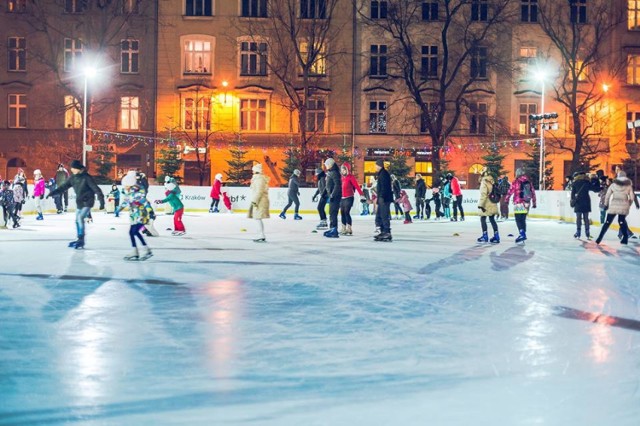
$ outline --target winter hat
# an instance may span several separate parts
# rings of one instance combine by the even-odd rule
[[[81,161],[77,160],[73,160],[70,166],[71,168],[81,170],[85,168]]]
[[[40,169],[35,169],[33,173],[35,175],[37,175],[42,176],[42,173]]]
[[[223,174],[219,173],[215,175],[215,180],[221,181],[222,179],[222,175]]]
[[[170,182],[171,178],[170,176],[165,176],[164,183],[165,181],[165,184],[169,182]]]
[[[299,169],[295,169],[293,172],[293,173],[295,176],[299,176],[301,175],[301,171]]]
[[[416,174],[415,177],[417,179],[422,179],[422,178],[421,174]]]
[[[324,163],[325,167],[328,169],[332,168],[335,164],[335,160],[332,158],[327,158]]]
[[[519,177],[524,175],[525,174],[523,169],[522,168],[518,168],[516,171],[516,177]]]
[[[124,187],[131,187],[136,185],[137,183],[136,172],[134,171],[128,171],[126,175],[123,177],[121,182]]]
[[[622,171],[619,171],[617,175],[617,178],[626,178],[627,176],[626,172]]]
[[[375,163],[377,166],[385,168],[384,167],[384,160],[382,159],[377,159]]]
[[[9,186],[10,184],[11,183],[7,180],[5,180],[1,183],[5,186]]]
[[[261,163],[257,163],[253,165],[252,170],[254,174],[261,173],[262,173],[263,169],[262,170],[262,165]]]

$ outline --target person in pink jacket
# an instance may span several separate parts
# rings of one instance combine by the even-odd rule
[[[447,178],[450,183],[450,188],[453,200],[452,199],[453,209],[453,216],[452,221],[457,221],[458,211],[459,209],[460,215],[460,221],[464,221],[464,213],[462,204],[463,198],[459,181],[452,173],[448,173]]]
[[[400,205],[405,215],[404,224],[408,224],[412,223],[412,219],[410,213],[412,209],[412,206],[409,199],[408,195],[405,190],[401,190],[399,198],[393,201]]]
[[[352,219],[350,213],[352,207],[354,203],[354,197],[356,190],[360,195],[361,199],[364,199],[364,194],[360,186],[355,177],[351,172],[351,168],[348,162],[342,164],[340,169],[342,177],[342,196],[340,206],[342,229],[340,232],[341,235],[352,235]]]
[[[518,243],[522,242],[527,239],[526,232],[526,218],[531,206],[536,209],[536,196],[533,184],[529,178],[525,174],[523,168],[516,169],[516,179],[512,184],[506,196],[506,203],[513,196],[514,213],[517,226],[519,231],[519,235],[514,242]]]
[[[219,173],[215,175],[215,177],[210,194],[211,199],[212,197],[212,202],[209,211],[211,213],[215,213],[219,212],[218,207],[221,195],[222,178],[222,174]]]
[[[33,198],[35,199],[35,203],[37,214],[36,220],[43,220],[42,200],[44,199],[45,193],[45,181],[40,170],[36,169],[34,172],[34,183]]]

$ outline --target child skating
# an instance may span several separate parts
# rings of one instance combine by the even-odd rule
[[[141,233],[141,231],[149,219],[148,212],[145,206],[147,205],[146,193],[137,183],[136,175],[135,171],[130,171],[122,180],[122,184],[125,189],[125,193],[124,200],[116,211],[118,212],[123,209],[128,207],[130,212],[130,224],[129,235],[132,247],[132,252],[123,258],[126,260],[131,261],[143,261],[149,258],[153,255],[144,238]],[[141,251],[138,250],[136,239],[142,244]]]
[[[182,217],[184,212],[184,206],[177,193],[178,188],[175,182],[170,181],[165,184],[166,191],[165,193],[166,197],[162,200],[156,200],[155,203],[158,204],[169,203],[173,211],[174,223],[174,230],[171,235],[177,236],[181,236],[185,234],[186,230],[182,221]]]

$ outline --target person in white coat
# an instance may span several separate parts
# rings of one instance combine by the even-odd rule
[[[250,185],[251,195],[251,205],[248,214],[248,218],[252,218],[258,220],[259,232],[258,238],[252,240],[255,242],[266,242],[263,219],[266,219],[270,217],[270,208],[268,192],[269,190],[269,178],[262,173],[262,165],[258,163],[252,167],[253,174]]]
[[[631,204],[633,203],[635,197],[632,184],[624,171],[620,171],[617,176],[607,190],[604,200],[604,205],[607,210],[607,215],[606,220],[596,241],[599,245],[616,215],[618,216],[618,222],[622,235],[621,244],[627,244],[629,236],[628,228],[626,217],[629,213]]]

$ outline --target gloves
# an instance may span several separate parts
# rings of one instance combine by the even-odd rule
[[[312,197],[312,202],[317,202],[317,197],[318,199],[317,195],[316,195]]]
[[[362,196],[360,198],[360,202],[366,202],[366,197]]]
[[[486,209],[484,207],[478,206],[478,210],[479,208],[482,212],[486,212]]]
[[[99,210],[104,210],[105,208],[105,204],[103,200],[102,202],[100,202]]]
[[[51,197],[51,196],[50,192],[49,194],[47,194],[45,198],[47,199]]]
[[[537,207],[537,205],[535,204],[533,204],[533,208],[536,209]]]
[[[21,203],[23,206],[26,202],[26,200],[23,200]]]
[[[44,199],[44,195],[40,195],[40,199],[43,200]]]
[[[155,199],[154,204],[162,204],[162,201],[160,200],[156,200]]]

